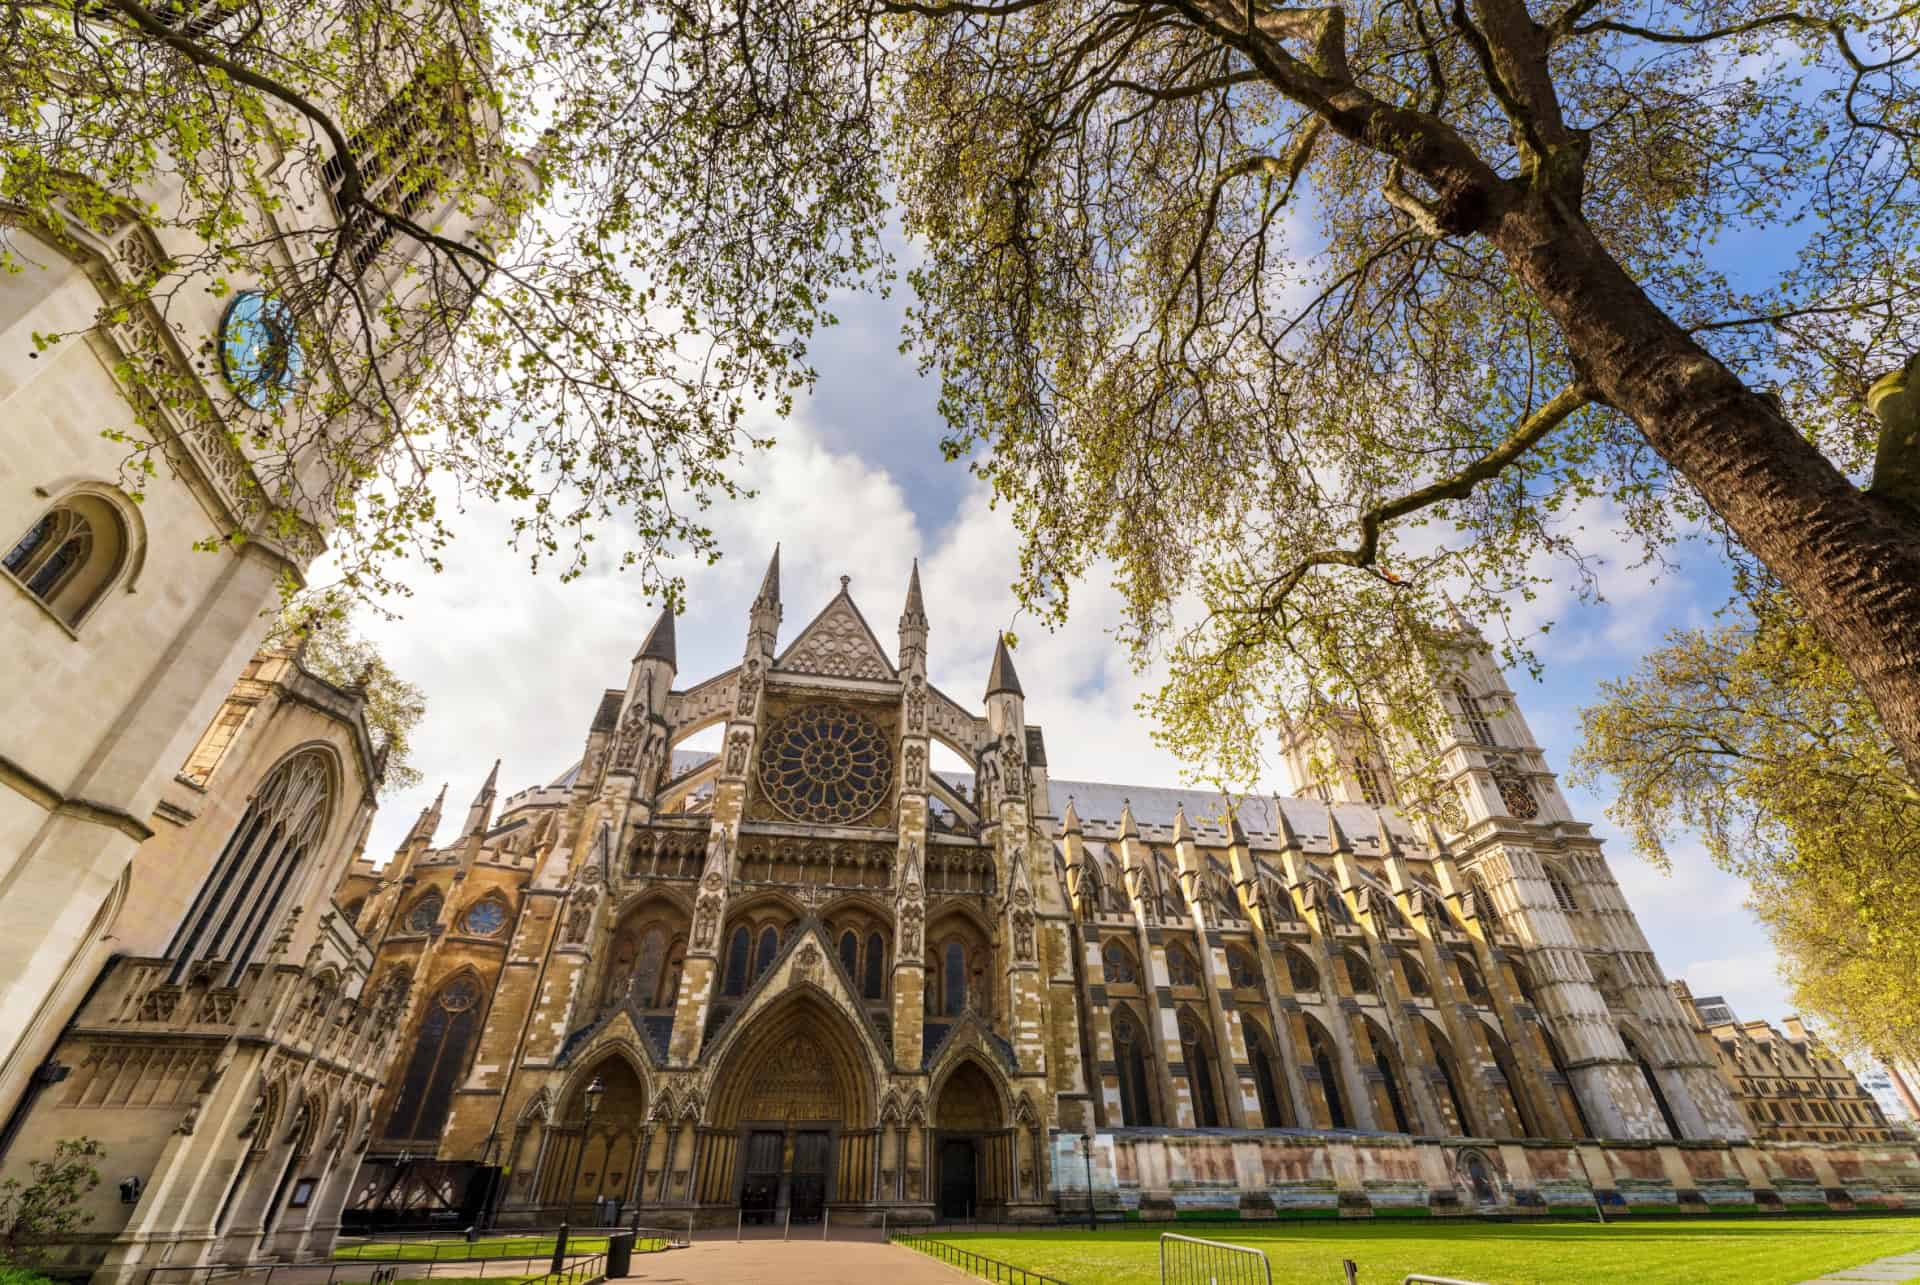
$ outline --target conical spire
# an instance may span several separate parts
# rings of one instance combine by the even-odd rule
[[[1172,841],[1177,844],[1181,842],[1192,840],[1192,835],[1185,811],[1183,801],[1177,801],[1176,808],[1172,823]]]
[[[986,696],[991,697],[997,694],[1005,693],[1024,698],[1024,694],[1017,677],[1006,645],[1005,634],[998,635],[995,653],[987,685]]]
[[[1080,834],[1082,830],[1082,824],[1077,812],[1073,797],[1070,795],[1061,819],[1062,829],[1062,834]]]
[[[1424,822],[1428,844],[1437,856],[1450,856],[1451,852],[1438,826],[1432,817],[1425,817]]]
[[[444,782],[433,803],[423,809],[402,845],[407,846],[418,840],[430,843],[441,820],[448,787]]]
[[[498,757],[470,808],[465,833],[471,835],[485,830],[492,810],[500,762]]]
[[[778,607],[780,603],[780,547],[777,542],[754,604],[756,607],[767,606]]]
[[[671,608],[663,608],[659,616],[633,659],[636,663],[644,659],[661,661],[677,671],[675,616]]]
[[[916,618],[922,622],[925,618],[925,613],[920,578],[918,572],[918,561],[915,557],[912,566],[905,607],[903,615],[908,618]]]
[[[1387,854],[1400,855],[1400,846],[1388,823],[1384,813],[1376,813],[1379,835],[1379,841],[1382,851]]]
[[[1123,805],[1119,821],[1120,831],[1123,838],[1131,837],[1137,838],[1139,833],[1136,821],[1131,811],[1130,800],[1123,799]]]
[[[1230,808],[1228,815],[1229,819],[1228,823],[1229,837],[1232,844],[1244,848],[1251,848],[1250,841],[1242,825],[1237,808]]]

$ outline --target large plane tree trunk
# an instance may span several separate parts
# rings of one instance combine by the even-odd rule
[[[1507,261],[1558,321],[1577,367],[1608,403],[1631,418],[1661,457],[1693,486],[1746,547],[1783,583],[1874,702],[1912,777],[1920,778],[1920,512],[1855,486],[1797,432],[1772,402],[1747,387],[1663,312],[1611,257],[1587,224],[1565,213],[1543,192],[1514,201],[1487,230]]]

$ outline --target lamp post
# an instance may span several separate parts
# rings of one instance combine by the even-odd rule
[[[580,1142],[570,1183],[567,1189],[563,1205],[562,1220],[556,1237],[554,1253],[549,1275],[558,1275],[563,1271],[567,1248],[572,1196],[576,1193],[584,1159],[584,1152],[589,1140],[591,1123],[605,1089],[602,1079],[597,1074],[583,1089],[584,1108]]]
[[[1085,1166],[1088,1194],[1088,1218],[1089,1230],[1097,1232],[1097,1224],[1095,1215],[1094,1192],[1091,1159],[1095,1137],[1092,1124],[1088,1122],[1078,1140]]]

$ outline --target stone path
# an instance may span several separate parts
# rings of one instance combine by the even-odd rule
[[[782,1285],[961,1285],[971,1278],[927,1256],[902,1248],[879,1243],[757,1240],[739,1241],[696,1241],[688,1248],[635,1257],[632,1280],[650,1285],[749,1285],[758,1281]]]
[[[1855,1267],[1844,1269],[1804,1282],[1799,1285],[1884,1285],[1920,1278],[1920,1250],[1889,1256]]]

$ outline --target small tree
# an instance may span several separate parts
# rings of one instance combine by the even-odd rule
[[[83,1199],[99,1185],[100,1175],[93,1162],[105,1157],[104,1147],[97,1140],[82,1137],[57,1141],[52,1160],[37,1159],[31,1162],[31,1182],[13,1178],[0,1183],[0,1253],[17,1262],[27,1247],[53,1241],[72,1234],[92,1221],[94,1215],[81,1207]]]
[[[359,636],[339,608],[307,603],[285,611],[267,640],[267,646],[304,645],[300,661],[310,672],[339,686],[358,685],[366,691],[365,718],[376,743],[385,746],[388,758],[381,793],[398,792],[418,782],[421,773],[412,765],[412,734],[427,709],[422,689],[395,673],[372,643]]]

